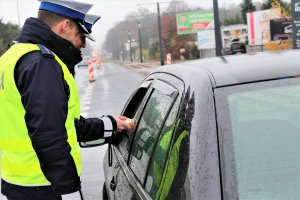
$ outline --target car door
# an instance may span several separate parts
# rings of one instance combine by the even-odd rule
[[[155,199],[161,192],[159,190],[164,171],[165,164],[168,159],[169,150],[176,122],[176,118],[181,98],[181,94],[183,90],[183,83],[178,79],[169,75],[163,75],[163,78],[151,81],[151,85],[147,90],[143,96],[143,100],[138,100],[134,96],[124,109],[124,115],[131,117],[135,119],[135,128],[128,134],[127,138],[123,139],[117,146],[113,148],[113,153],[118,161],[117,168],[114,175],[115,186],[113,196],[114,199]]]

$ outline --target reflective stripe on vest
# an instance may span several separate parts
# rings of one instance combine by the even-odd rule
[[[31,186],[46,185],[50,185],[41,170],[39,161],[33,148],[29,137],[28,132],[24,118],[25,116],[25,110],[21,101],[21,96],[15,84],[14,75],[14,69],[17,62],[21,57],[27,53],[40,50],[38,46],[33,44],[14,44],[0,59],[0,123],[0,150],[2,154],[1,157],[1,177],[8,182],[18,185]],[[81,173],[81,162],[79,146],[77,142],[76,130],[74,124],[74,119],[80,117],[80,103],[76,83],[73,77],[64,63],[54,54],[56,60],[60,65],[64,74],[64,78],[68,85],[70,90],[70,95],[68,103],[68,113],[65,125],[68,136],[68,142],[72,149],[71,154],[74,160],[79,174]]]
[[[177,171],[179,160],[179,156],[181,143],[184,138],[189,135],[187,131],[185,130],[180,134],[171,150],[170,156],[167,161],[166,164],[166,168],[163,175],[162,180],[163,180],[160,184],[157,194],[156,199],[163,200],[167,199],[168,195],[175,177]]]

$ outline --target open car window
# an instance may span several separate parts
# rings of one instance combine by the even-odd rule
[[[122,115],[123,115],[132,119],[136,122],[136,121],[139,111],[138,111],[142,103],[147,97],[147,91],[149,94],[149,90],[151,83],[152,85],[152,80],[144,82],[140,85],[140,86],[131,97],[126,105],[124,111],[123,109]],[[125,161],[127,162],[128,157],[129,153],[129,140],[134,131],[134,129],[127,131],[125,135],[124,133],[122,139],[120,142],[117,146],[117,147],[121,153]]]

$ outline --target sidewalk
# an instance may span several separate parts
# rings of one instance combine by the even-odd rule
[[[143,74],[146,75],[150,74],[152,71],[161,66],[159,61],[146,61],[142,63],[138,62],[119,61],[118,61],[113,62],[117,64],[133,70]]]

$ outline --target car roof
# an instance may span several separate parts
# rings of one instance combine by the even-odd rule
[[[157,70],[173,74],[179,77],[197,76],[198,73],[206,73],[213,79],[213,87],[219,87],[250,82],[255,82],[294,76],[300,76],[300,66],[299,62],[300,54],[300,50],[286,50],[288,51],[272,52],[262,52],[250,54],[235,55],[216,57],[204,59],[200,59],[161,67]]]

